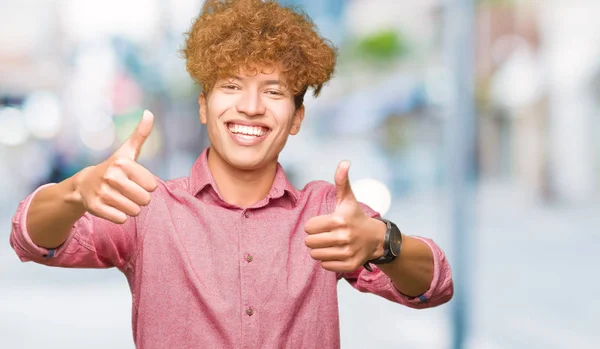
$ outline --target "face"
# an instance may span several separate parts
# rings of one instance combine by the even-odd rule
[[[297,134],[304,116],[304,107],[295,108],[293,94],[286,87],[283,77],[277,69],[270,69],[254,75],[239,74],[229,78],[218,80],[208,95],[201,94],[199,101],[201,122],[206,125],[211,145],[211,152],[231,166],[244,170],[257,170],[275,163],[289,136]]]

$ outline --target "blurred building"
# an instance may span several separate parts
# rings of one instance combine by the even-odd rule
[[[589,43],[599,40],[600,31],[595,24],[595,15],[600,9],[586,1],[574,2],[554,1],[546,3],[534,2],[497,2],[489,1],[479,7],[476,26],[478,35],[477,58],[478,103],[480,111],[479,137],[481,170],[484,176],[513,178],[523,191],[527,191],[532,200],[586,201],[596,196],[599,188],[598,151],[597,103],[594,96],[598,88],[592,82],[598,69],[600,58],[599,50]]]

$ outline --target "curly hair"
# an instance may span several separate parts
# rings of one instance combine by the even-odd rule
[[[306,90],[312,87],[314,96],[318,96],[323,86],[333,75],[336,57],[336,49],[330,41],[319,36],[313,22],[304,12],[283,7],[272,0],[206,0],[201,12],[186,35],[186,45],[182,52],[185,57],[187,70],[195,82],[201,84],[204,91],[210,91],[218,79],[234,75],[241,71],[256,74],[260,68],[275,66],[280,68],[286,82],[296,98],[300,97],[300,106]]]

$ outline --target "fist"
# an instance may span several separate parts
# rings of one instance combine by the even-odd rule
[[[145,168],[136,162],[144,143],[150,134],[153,126],[154,116],[149,111],[145,111],[141,120],[133,133],[120,148],[105,161],[95,166],[88,167],[79,173],[75,181],[75,194],[77,198],[87,211],[94,215],[119,224],[124,223],[129,216],[137,216],[141,211],[141,207],[149,204],[151,200],[151,193],[157,188],[157,178]]]
[[[336,207],[333,214],[317,216],[308,220],[305,226],[305,230],[308,235],[305,239],[306,246],[310,248],[311,257],[320,261],[324,269],[337,272],[351,272],[362,266],[366,261],[377,258],[383,254],[383,241],[386,227],[384,223],[370,218],[362,210],[352,191],[348,178],[349,163],[345,161],[339,164],[335,174],[336,196]]]

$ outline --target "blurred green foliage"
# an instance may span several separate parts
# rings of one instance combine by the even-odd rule
[[[355,46],[355,53],[357,57],[371,61],[380,62],[393,61],[398,59],[408,53],[409,47],[407,39],[400,33],[396,30],[390,29],[380,31],[358,39]]]

